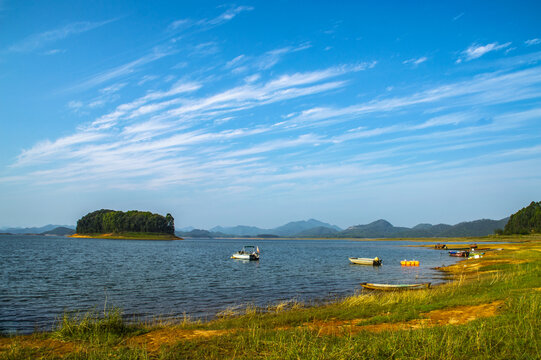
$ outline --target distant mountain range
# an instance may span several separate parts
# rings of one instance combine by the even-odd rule
[[[274,235],[278,237],[313,237],[336,238],[387,238],[440,237],[484,236],[494,234],[495,230],[504,228],[509,218],[498,220],[483,219],[469,222],[462,222],[456,225],[440,224],[435,225],[429,224],[418,224],[412,228],[404,227],[396,227],[387,221],[382,219],[369,224],[352,226],[344,230],[336,226],[313,219],[302,221],[291,222],[273,229],[266,229],[250,226],[241,226],[227,227],[217,226],[209,230],[193,229],[189,231],[180,231],[176,234],[185,237],[256,237],[260,236],[267,237]]]
[[[19,228],[21,227],[13,228],[15,227],[8,228],[4,228],[0,229],[0,233],[21,234],[40,234],[44,233],[49,232],[57,228],[63,228],[68,229],[75,230],[75,226],[65,225],[54,225],[50,224],[40,227],[35,227]]]
[[[176,231],[177,236],[198,238],[217,237],[276,237],[325,238],[409,238],[482,236],[494,234],[495,230],[504,228],[510,218],[505,218],[500,220],[483,219],[469,222],[462,222],[455,225],[441,224],[434,225],[421,223],[411,228],[394,226],[386,220],[381,219],[368,224],[351,226],[344,230],[337,226],[313,219],[291,222],[275,228],[269,229],[242,225],[231,227],[216,226],[209,230],[197,229],[189,226]],[[8,228],[0,229],[0,233],[23,234],[34,234],[64,236],[73,234],[75,230],[74,226],[64,225],[48,225],[41,227],[15,228]]]
[[[477,236],[484,236],[494,234],[495,229],[503,229],[509,218],[505,218],[500,220],[494,220],[484,219],[468,222],[462,222],[456,225],[440,224],[435,225],[427,224],[419,224],[412,228],[394,226],[386,220],[378,220],[366,225],[358,225],[350,227],[336,235],[340,237],[369,238],[398,238],[405,237],[409,238],[416,237],[454,237]]]
[[[75,230],[67,227],[60,226],[48,231],[41,233],[41,235],[45,235],[62,236],[73,235],[75,232]]]
[[[271,229],[267,229],[251,226],[245,226],[241,225],[232,227],[227,227],[217,226],[210,229],[210,233],[215,233],[228,234],[241,237],[246,236],[256,236],[264,234],[269,235],[284,236],[286,237],[295,236],[309,230],[317,228],[322,228],[334,230],[336,232],[343,230],[337,226],[326,223],[313,219],[308,220],[290,222],[284,225]]]

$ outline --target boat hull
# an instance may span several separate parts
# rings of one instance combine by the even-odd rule
[[[450,256],[457,257],[467,257],[469,256],[469,252],[467,251],[450,251],[449,254]]]
[[[425,289],[430,288],[431,283],[413,284],[401,284],[397,285],[389,284],[383,284],[365,283],[361,283],[361,287],[372,290],[392,291],[407,290],[414,290]]]
[[[245,260],[249,260],[254,261],[259,260],[259,256],[256,254],[240,254],[236,253],[231,256],[232,259]]]
[[[381,265],[382,261],[380,259],[364,258],[355,258],[351,257],[349,258],[348,258],[351,263],[359,265],[366,265],[377,266]]]

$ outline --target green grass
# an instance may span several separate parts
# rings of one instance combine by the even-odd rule
[[[93,344],[116,344],[122,339],[127,336],[144,332],[145,330],[136,324],[129,324],[123,319],[121,310],[116,307],[111,309],[105,309],[102,315],[96,309],[83,313],[74,313],[66,312],[58,321],[50,335],[53,338],[66,341],[76,340],[83,341]]]

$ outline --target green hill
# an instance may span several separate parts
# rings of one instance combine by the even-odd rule
[[[508,222],[505,226],[503,233],[507,235],[520,234],[541,233],[541,202],[531,202],[529,206],[523,208],[514,214],[510,217]]]
[[[57,227],[53,229],[48,231],[42,232],[41,235],[48,235],[61,236],[72,235],[76,232],[73,229],[65,227]]]
[[[498,220],[483,219],[474,221],[460,223],[455,225],[441,224],[434,225],[428,224],[420,224],[412,228],[394,226],[386,220],[378,220],[366,225],[358,225],[350,227],[343,231],[336,234],[336,237],[371,238],[406,238],[429,237],[453,237],[476,236],[486,236],[494,233],[495,229],[502,228],[508,222],[508,218]]]

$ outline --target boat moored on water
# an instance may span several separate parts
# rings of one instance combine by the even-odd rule
[[[411,284],[384,284],[366,283],[367,282],[359,284],[364,288],[372,290],[394,291],[401,290],[414,290],[425,289],[430,288],[431,283]]]
[[[255,246],[245,246],[241,249],[243,250],[238,251],[231,256],[232,259],[247,260],[259,260],[259,248]]]
[[[366,258],[352,257],[348,257],[349,261],[354,264],[363,265],[367,265],[378,266],[382,264],[382,260],[377,257],[373,258]]]

